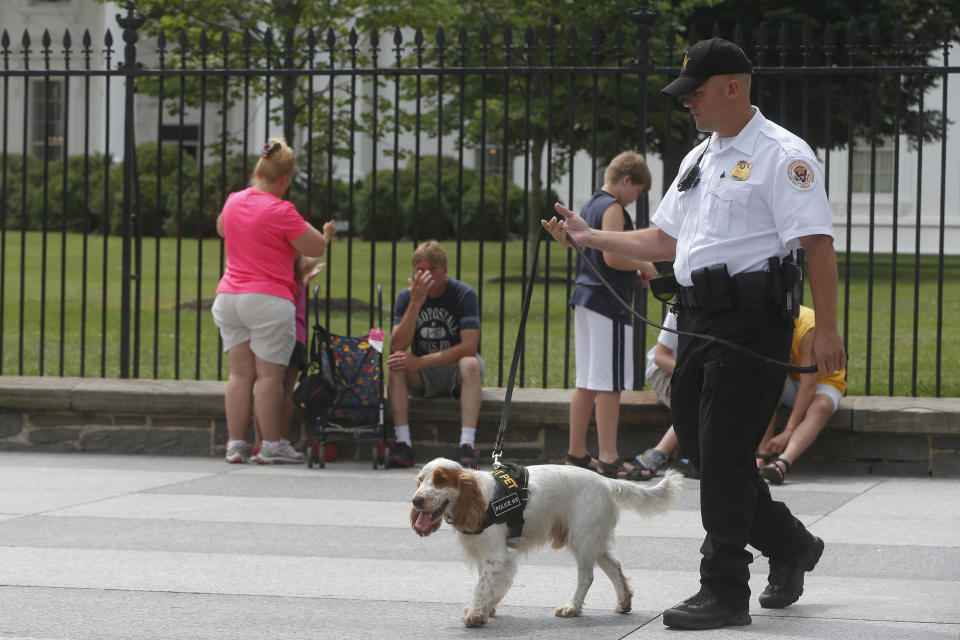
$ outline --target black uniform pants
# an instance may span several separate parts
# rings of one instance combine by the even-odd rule
[[[680,448],[700,472],[701,517],[706,534],[701,550],[701,584],[727,603],[744,610],[749,607],[748,565],[754,557],[745,547],[749,544],[767,556],[789,558],[812,537],[783,503],[774,501],[756,466],[755,452],[779,400],[786,371],[712,342],[680,335],[676,366],[671,385],[671,411]],[[680,310],[678,329],[722,337],[781,362],[788,362],[793,331],[783,320],[778,309],[734,310],[711,315],[690,307]]]

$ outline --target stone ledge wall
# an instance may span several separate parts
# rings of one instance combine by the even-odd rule
[[[0,450],[69,451],[163,455],[222,455],[227,435],[223,409],[224,382],[131,380],[0,376]],[[960,398],[846,397],[822,434],[796,465],[795,471],[859,474],[960,476]],[[562,462],[567,448],[570,389],[514,389],[504,443],[505,457],[525,463]],[[459,404],[449,398],[411,402],[412,433],[418,461],[455,454],[460,432]],[[621,405],[620,451],[627,456],[655,445],[670,422],[669,412],[650,391],[624,392]],[[506,389],[485,388],[476,448],[483,459],[488,459],[497,437]],[[377,437],[359,437],[329,432],[329,439],[338,446],[340,459],[370,460]],[[297,420],[290,439],[303,443],[316,429]],[[595,430],[590,430],[589,447],[596,451]],[[386,408],[387,438],[392,439],[389,412]]]

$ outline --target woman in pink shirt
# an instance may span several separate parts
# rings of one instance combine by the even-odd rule
[[[292,203],[281,199],[290,184],[294,167],[293,151],[282,138],[274,138],[267,143],[254,170],[249,188],[229,195],[217,222],[217,231],[225,240],[226,264],[212,309],[215,323],[219,328],[225,351],[229,354],[229,372],[225,400],[228,437],[226,456],[227,462],[246,462],[250,451],[246,438],[252,405],[263,435],[263,443],[255,459],[260,463],[301,462],[302,455],[281,439],[281,418],[284,399],[283,379],[296,342],[295,306],[296,294],[293,266],[297,252],[309,257],[321,256],[336,232],[332,221],[324,223],[322,233],[303,219]]]

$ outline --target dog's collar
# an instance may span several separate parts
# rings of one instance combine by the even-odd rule
[[[484,520],[480,527],[474,531],[461,531],[465,534],[479,534],[493,524],[506,524],[508,529],[508,539],[521,536],[524,521],[523,512],[529,498],[528,481],[528,471],[526,467],[514,463],[500,462],[499,467],[494,469],[490,472],[496,482],[496,490],[493,498],[489,501]],[[445,516],[449,524],[449,516]]]

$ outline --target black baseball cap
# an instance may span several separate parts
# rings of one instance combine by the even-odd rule
[[[705,82],[710,76],[723,74],[752,73],[751,62],[741,48],[734,43],[721,38],[712,38],[697,43],[689,48],[684,55],[680,76],[662,89],[661,93],[676,97],[682,97],[692,92]]]

